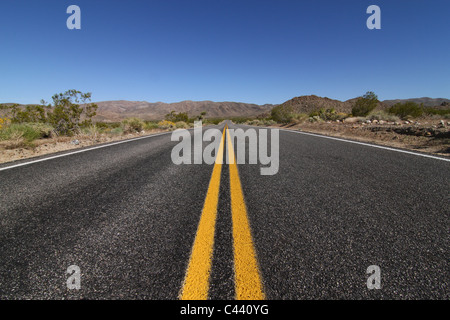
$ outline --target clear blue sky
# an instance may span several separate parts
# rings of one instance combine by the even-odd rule
[[[126,1],[100,0],[0,0],[0,102],[39,103],[40,99],[50,100],[53,94],[72,89],[93,93],[93,101],[121,99],[172,102],[187,100],[236,101],[255,103],[281,103],[295,96],[312,94],[342,100],[350,99],[372,90],[382,99],[422,97],[450,98],[450,1],[446,0],[338,0],[130,0]],[[371,3],[381,7],[381,30],[370,30],[366,28],[367,8]],[[67,30],[67,7],[74,4],[81,8],[81,30]]]

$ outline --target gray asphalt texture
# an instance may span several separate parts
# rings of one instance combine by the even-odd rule
[[[336,299],[449,299],[449,190],[450,166],[449,162],[280,130],[280,171],[274,176],[260,176],[260,165],[238,165],[266,297],[271,300]],[[178,299],[212,171],[213,165],[173,165],[170,152],[177,142],[171,142],[169,133],[0,171],[0,299],[138,299],[169,300]],[[223,165],[210,291],[210,299],[234,299],[232,238],[228,166]],[[381,267],[381,290],[369,290],[366,285],[367,277],[366,270],[371,264]],[[81,290],[70,290],[66,287],[67,269],[72,264],[81,268]],[[229,123],[230,128],[250,128]]]

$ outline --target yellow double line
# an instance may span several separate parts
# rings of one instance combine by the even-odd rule
[[[205,201],[185,277],[180,296],[184,300],[206,300],[208,296],[210,276],[213,256],[215,225],[216,221],[220,182],[224,149],[224,140],[227,139],[228,160],[230,173],[230,186],[233,234],[234,263],[235,285],[236,299],[241,300],[247,299],[252,300],[260,300],[264,298],[263,288],[252,238],[246,207],[230,134],[226,125],[223,132]]]

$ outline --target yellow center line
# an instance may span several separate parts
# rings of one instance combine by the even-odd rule
[[[210,273],[212,261],[214,241],[215,226],[217,211],[221,173],[223,158],[225,134],[226,127],[224,128],[210,182],[196,235],[191,254],[189,263],[180,296],[181,300],[206,300],[208,296]]]
[[[230,175],[230,190],[231,198],[232,220],[233,234],[234,256],[235,280],[236,299],[241,300],[261,300],[265,299],[264,293],[257,260],[256,252],[254,248],[244,197],[240,180],[233,147],[228,128],[225,128],[227,135],[227,143],[228,159]]]

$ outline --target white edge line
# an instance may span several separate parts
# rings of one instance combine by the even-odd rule
[[[341,138],[334,137],[317,134],[300,131],[297,131],[285,129],[280,129],[278,130],[289,132],[307,135],[323,138],[340,141],[350,143],[366,146],[382,149],[392,151],[414,155],[439,160],[450,162],[450,159],[448,159],[436,156],[418,153],[410,151],[399,149],[389,147],[361,142],[356,141],[348,140]],[[275,128],[269,128],[272,129],[277,129]]]
[[[392,151],[409,154],[424,157],[443,161],[450,162],[450,159],[445,158],[431,155],[423,154],[405,150],[388,147],[379,145],[366,143],[357,141],[347,140],[346,139],[329,136],[311,133],[295,130],[283,129],[279,128],[267,127],[260,127],[258,128],[277,129],[282,131],[301,134],[313,136],[323,138],[334,140],[366,146]]]
[[[148,135],[148,136],[133,138],[111,143],[80,150],[75,151],[48,157],[18,164],[2,168],[0,168],[0,171],[2,171],[31,164],[45,161],[53,159],[71,155],[84,152],[107,147],[120,144],[134,141],[149,138],[171,133],[171,131],[167,132],[159,133]]]

